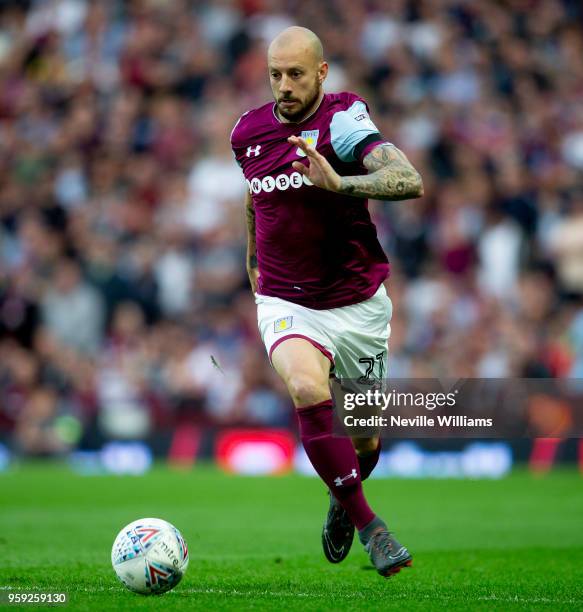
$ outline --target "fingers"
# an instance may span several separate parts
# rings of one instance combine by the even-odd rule
[[[288,142],[292,143],[291,144],[299,146],[304,150],[309,146],[303,138],[295,136],[292,136],[288,137]]]
[[[303,175],[308,176],[308,166],[307,166],[301,162],[297,161],[293,161],[295,162],[292,162],[292,167]]]
[[[296,145],[308,156],[314,158],[320,154],[302,138],[296,136],[292,136],[287,139],[291,144]]]

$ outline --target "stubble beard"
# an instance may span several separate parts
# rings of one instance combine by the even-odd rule
[[[312,108],[320,96],[321,90],[321,84],[316,76],[313,93],[312,94],[301,107],[300,109],[294,112],[290,112],[282,109],[279,103],[277,103],[278,114],[288,121],[296,123],[302,121],[312,110]]]

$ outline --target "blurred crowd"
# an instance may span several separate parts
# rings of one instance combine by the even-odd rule
[[[267,43],[286,26],[297,24],[314,29],[322,39],[330,68],[327,91],[352,90],[367,98],[373,119],[385,137],[404,150],[423,176],[426,196],[422,200],[369,205],[393,270],[387,286],[394,305],[389,371],[392,377],[583,377],[583,5],[577,0],[172,0],[21,0],[0,2],[0,436],[27,454],[50,454],[112,438],[144,438],[187,421],[210,427],[225,424],[288,426],[293,416],[285,392],[271,369],[257,333],[254,304],[245,272],[244,180],[230,152],[229,133],[241,113],[270,99],[265,57]]]

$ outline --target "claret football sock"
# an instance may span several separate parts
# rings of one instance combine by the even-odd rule
[[[367,479],[373,471],[377,464],[380,456],[381,446],[381,442],[379,438],[378,444],[375,450],[371,452],[364,454],[357,454],[361,478],[361,482]]]
[[[308,457],[316,471],[348,514],[357,529],[362,529],[374,519],[375,515],[368,505],[363,494],[358,462],[355,450],[349,438],[333,436],[333,407],[331,399],[318,404],[297,410],[300,427],[301,440]]]

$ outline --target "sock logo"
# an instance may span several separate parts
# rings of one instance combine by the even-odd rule
[[[343,477],[336,477],[334,480],[335,485],[339,487],[343,485],[344,481],[348,480],[349,478],[353,478],[356,480],[358,477],[357,471],[356,469],[352,469],[351,473]]]

